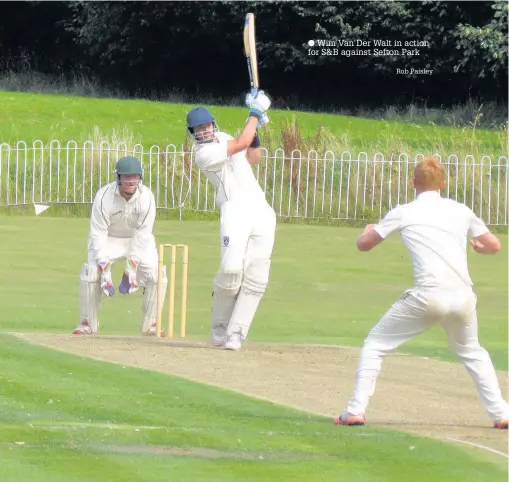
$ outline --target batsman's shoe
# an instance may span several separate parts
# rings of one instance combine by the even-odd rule
[[[366,421],[364,414],[359,415],[355,415],[346,411],[341,415],[334,419],[334,424],[338,425],[357,426],[361,426],[365,425]]]
[[[226,345],[226,337],[217,338],[219,337],[213,337],[212,339],[212,343],[214,347],[222,348],[223,347]]]
[[[213,346],[218,347],[224,347],[227,341],[226,330],[223,326],[218,326],[216,327],[212,327],[212,342]]]
[[[77,335],[81,335],[92,334],[92,330],[88,322],[89,321],[83,321],[73,332],[73,334]]]
[[[228,336],[226,343],[224,345],[224,349],[231,350],[240,350],[243,339],[243,336],[239,333],[232,333],[232,334]]]
[[[508,420],[506,419],[504,420],[499,420],[494,422],[494,428],[499,429],[503,429],[507,430],[508,428]]]

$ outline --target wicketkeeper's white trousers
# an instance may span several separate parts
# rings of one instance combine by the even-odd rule
[[[450,349],[460,358],[475,383],[482,403],[492,420],[507,419],[509,415],[509,405],[503,398],[495,370],[488,352],[479,344],[475,294],[471,291],[465,291],[449,293],[441,291],[429,291],[413,289],[406,292],[387,312],[366,337],[358,362],[354,394],[348,402],[347,411],[356,415],[365,414],[370,398],[373,394],[384,357],[410,339],[439,323],[446,333]]]
[[[155,283],[157,280],[158,258],[158,252],[156,246],[155,240],[150,240],[147,244],[143,253],[139,260],[139,264],[137,272],[137,280],[140,286],[146,286],[147,283]],[[105,258],[113,264],[120,261],[127,260],[129,256],[132,238],[122,238],[108,237],[105,250]],[[91,269],[96,269],[97,265],[94,252],[89,246],[88,253],[88,263]]]

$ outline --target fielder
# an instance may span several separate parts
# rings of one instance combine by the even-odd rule
[[[80,276],[80,323],[73,333],[78,335],[98,333],[99,329],[99,311],[103,296],[109,297],[115,294],[111,273],[112,264],[125,258],[125,269],[118,289],[121,294],[130,295],[143,286],[141,334],[155,336],[156,329],[158,255],[153,230],[156,212],[154,196],[150,189],[142,184],[143,173],[140,161],[133,157],[124,157],[117,162],[115,171],[116,180],[100,189],[94,198],[88,242],[88,262],[83,265]],[[166,288],[166,275],[163,283]]]
[[[254,97],[249,93],[245,101],[250,107],[248,120],[240,135],[235,138],[223,132],[219,132],[214,118],[208,110],[203,107],[194,108],[187,114],[187,128],[196,143],[195,162],[214,187],[216,203],[220,208],[220,259],[219,268],[214,278],[213,301],[211,320],[212,341],[215,346],[237,351],[246,338],[257,309],[268,283],[276,224],[275,212],[267,202],[264,194],[254,174],[251,166],[259,163],[261,155],[260,142],[256,129],[269,121],[266,112],[271,102],[262,90]]]
[[[503,398],[495,370],[488,353],[479,343],[475,295],[467,264],[467,239],[478,254],[494,254],[502,248],[497,237],[490,232],[483,221],[467,206],[441,197],[440,192],[445,186],[443,165],[434,158],[426,158],[415,167],[413,183],[418,197],[413,202],[395,207],[377,225],[368,225],[357,241],[359,251],[369,251],[382,242],[391,234],[398,231],[411,256],[416,286],[406,291],[387,312],[370,332],[364,342],[358,362],[354,391],[344,412],[334,421],[338,425],[364,425],[366,421],[365,414],[370,397],[374,394],[376,382],[383,360],[386,355],[417,335],[438,324],[443,328],[447,336],[449,347],[462,361],[476,385],[482,403],[497,429],[508,429],[509,405]]]

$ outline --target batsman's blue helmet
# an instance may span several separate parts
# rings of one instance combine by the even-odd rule
[[[209,110],[203,107],[196,107],[188,112],[186,120],[188,130],[192,134],[193,132],[192,128],[202,125],[210,123],[216,124],[215,119],[209,111]]]

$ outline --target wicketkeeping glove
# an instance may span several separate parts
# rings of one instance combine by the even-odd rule
[[[137,268],[139,264],[139,260],[132,258],[126,259],[126,268],[119,286],[119,292],[122,294],[131,294],[138,290],[139,287],[137,281]]]
[[[100,273],[100,285],[101,289],[105,296],[114,296],[115,292],[111,276],[111,264],[107,261],[103,260],[99,260],[97,264],[98,264],[98,270]]]

